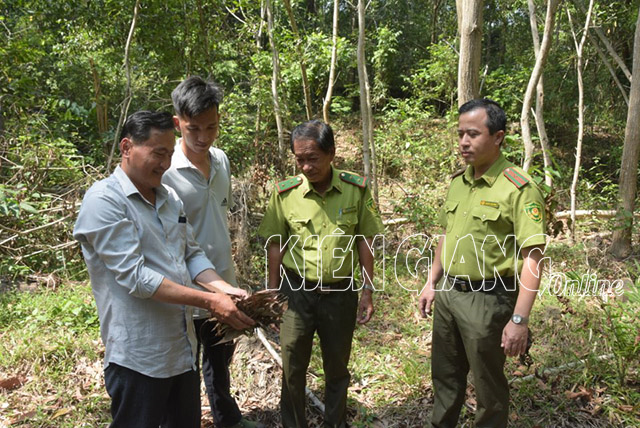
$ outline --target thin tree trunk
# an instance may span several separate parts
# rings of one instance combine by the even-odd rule
[[[295,40],[295,44],[296,54],[298,55],[301,71],[306,114],[307,120],[310,120],[312,116],[312,111],[310,89],[309,80],[308,82],[306,64],[304,58],[303,52],[300,46],[302,40],[300,37],[295,19],[291,6],[290,0],[284,0],[285,7],[288,15]]]
[[[199,19],[200,27],[203,39],[204,49],[204,54],[206,59],[206,63],[209,69],[213,68],[212,67],[212,60],[210,56],[210,50],[208,33],[205,18],[204,12],[202,8],[202,4],[201,0],[196,0],[196,6],[198,10]]]
[[[576,49],[577,55],[577,70],[579,97],[578,114],[578,132],[576,148],[576,158],[572,183],[570,192],[571,198],[571,238],[575,243],[575,228],[576,218],[575,214],[576,208],[576,199],[577,187],[581,162],[581,158],[584,129],[584,96],[583,73],[583,50],[590,24],[594,0],[590,0],[589,6],[582,35],[580,42],[577,41],[577,36],[574,29],[570,13],[567,8],[567,12]]]
[[[125,47],[124,62],[124,66],[126,73],[127,82],[125,92],[125,97],[122,103],[121,108],[120,116],[108,158],[106,164],[106,172],[110,173],[116,146],[118,145],[121,130],[127,115],[132,96],[131,85],[131,69],[129,61],[129,51],[135,30],[139,7],[140,0],[136,0],[131,24]]]
[[[285,147],[283,126],[281,116],[281,110],[278,91],[280,71],[279,60],[279,55],[274,38],[273,30],[274,26],[271,0],[265,0],[265,6],[267,18],[268,36],[272,52],[273,68],[271,89],[274,107],[274,114],[276,122],[278,137],[278,152],[280,160],[284,165],[286,148]]]
[[[372,136],[372,114],[368,76],[366,66],[365,51],[364,47],[365,43],[365,7],[364,0],[358,0],[358,36],[357,58],[360,93],[360,107],[362,119],[363,135],[363,152],[364,174],[369,177],[372,185],[373,194],[377,203],[378,200],[378,193],[376,176],[375,153],[375,148]]]
[[[536,55],[536,61],[525,94],[521,114],[521,122],[522,136],[525,150],[525,154],[523,168],[526,171],[530,168],[533,156],[534,147],[529,126],[529,114],[535,93],[541,80],[544,68],[552,42],[556,11],[560,0],[549,0],[545,22],[545,28],[543,36],[542,44],[538,47],[538,38],[537,25],[533,0],[528,0],[531,26],[534,43],[534,48]],[[538,91],[538,100],[543,93],[543,89]],[[539,116],[538,122],[544,123]],[[540,106],[539,100],[537,105]]]
[[[633,215],[637,193],[637,171],[640,152],[640,77],[640,29],[640,12],[639,10],[635,31],[632,68],[635,78],[631,80],[630,96],[621,166],[619,185],[619,194],[620,204],[618,210],[618,218],[623,222],[614,231],[610,251],[615,257],[623,258],[631,254]]]
[[[590,36],[589,38],[596,49],[598,55],[607,68],[617,86],[620,91],[623,98],[628,108],[629,104],[629,98],[626,90],[618,78],[616,74],[615,70],[610,62],[598,44],[596,40],[595,40]]]
[[[483,0],[456,0],[456,4],[458,8],[458,21],[460,37],[460,54],[458,70],[458,105],[460,106],[470,100],[478,97],[479,76],[479,72],[481,60],[482,46],[483,6]]]
[[[600,27],[594,25],[594,29],[598,37],[601,41],[611,56],[618,65],[625,75],[629,82],[633,81],[632,80],[632,75],[624,61],[617,53],[604,33]],[[585,12],[586,14],[584,5],[581,0],[574,0],[584,14]]]
[[[90,66],[93,78],[93,84],[95,97],[96,109],[96,117],[98,126],[98,130],[100,134],[104,134],[108,129],[108,125],[107,106],[105,102],[101,99],[102,97],[100,79],[99,75],[94,62],[92,58],[89,59]]]
[[[323,118],[325,123],[329,124],[329,114],[332,98],[332,94],[335,81],[335,77],[337,60],[338,28],[339,8],[339,0],[334,0],[333,20],[332,29],[332,48],[330,69],[329,78],[325,99],[323,105]]]
[[[442,0],[435,0],[433,3],[433,13],[431,23],[431,42],[432,46],[433,44],[437,43],[437,27],[438,15],[440,7],[442,3]]]
[[[255,124],[254,147],[254,160],[256,159],[259,152],[260,130],[262,108],[261,97],[257,96],[257,100]],[[261,43],[263,24],[264,24],[265,10],[264,1],[261,1],[260,6],[260,19],[257,31],[256,30],[255,42],[256,52],[259,52],[261,48]],[[259,76],[256,79],[256,84],[258,87],[258,95],[261,91],[261,80]]]

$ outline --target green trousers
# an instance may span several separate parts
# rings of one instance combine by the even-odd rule
[[[358,295],[356,291],[335,291],[323,294],[316,291],[290,290],[284,280],[282,292],[289,297],[288,309],[283,316],[280,328],[280,336],[283,365],[283,373],[281,397],[281,415],[284,428],[308,428],[305,412],[306,397],[305,393],[306,375],[310,360],[314,335],[317,331],[320,341],[325,379],[325,403],[324,426],[334,428],[346,428],[346,411],[347,391],[350,381],[348,364],[357,313]],[[294,289],[300,286],[291,281]]]
[[[506,427],[508,418],[509,386],[504,373],[505,354],[501,346],[502,330],[511,317],[517,296],[517,291],[509,292],[503,290],[492,292],[461,292],[453,289],[448,291],[437,290],[434,311],[432,346],[432,376],[435,398],[431,422],[433,427],[457,427],[461,408],[464,402],[469,369],[471,369],[477,400],[477,408],[475,422],[477,427]]]

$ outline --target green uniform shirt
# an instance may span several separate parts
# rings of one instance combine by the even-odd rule
[[[267,239],[273,236],[281,236],[283,246],[290,237],[282,262],[284,267],[300,274],[310,281],[317,281],[321,279],[326,283],[336,282],[352,275],[353,269],[357,267],[358,255],[355,236],[373,237],[383,231],[382,223],[369,189],[342,180],[339,176],[353,177],[352,181],[363,183],[363,178],[332,168],[332,179],[328,190],[321,196],[302,174],[286,181],[286,187],[295,186],[279,193],[277,187],[273,192],[263,220],[258,230],[259,235]]]
[[[457,276],[474,281],[498,276],[508,277],[520,272],[522,265],[522,257],[515,252],[527,247],[546,244],[545,228],[544,199],[539,189],[528,175],[508,161],[501,155],[485,174],[477,180],[473,178],[473,167],[469,166],[463,174],[454,178],[449,189],[445,203],[440,213],[439,222],[446,230],[445,244],[441,254],[444,271],[448,276]]]

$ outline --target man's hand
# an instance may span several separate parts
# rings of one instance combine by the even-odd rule
[[[421,293],[419,297],[419,302],[418,307],[421,315],[424,319],[429,315],[431,315],[432,307],[433,303],[435,299],[435,294],[436,292],[434,288],[431,284],[427,284]]]
[[[358,314],[357,320],[358,324],[366,324],[371,318],[374,312],[374,309],[372,301],[372,290],[363,290],[359,301]]]
[[[243,330],[254,326],[255,322],[236,307],[232,300],[228,295],[220,293],[207,293],[209,301],[209,308],[208,308],[218,321],[229,325],[237,330]]]
[[[513,357],[513,356],[517,356],[525,353],[527,344],[528,330],[527,326],[523,324],[519,325],[509,321],[503,330],[501,347],[503,347],[505,355]]]
[[[232,296],[236,296],[241,298],[245,298],[249,296],[249,294],[246,290],[236,287],[231,286],[225,290],[225,293]]]

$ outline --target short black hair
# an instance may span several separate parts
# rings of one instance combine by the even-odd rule
[[[497,102],[486,98],[480,99],[473,99],[460,106],[458,111],[459,115],[481,108],[485,110],[487,117],[486,125],[491,135],[492,135],[501,130],[506,132],[506,115],[504,111]]]
[[[292,130],[290,138],[290,148],[293,153],[294,151],[294,140],[310,140],[316,142],[320,150],[325,153],[331,153],[335,148],[334,136],[332,128],[327,124],[320,120],[314,119],[298,125]]]
[[[214,107],[218,110],[223,98],[223,90],[215,82],[203,79],[199,76],[191,76],[180,83],[172,92],[172,100],[175,111],[178,116],[192,118]]]
[[[134,143],[141,143],[148,140],[152,129],[163,131],[174,129],[173,116],[168,112],[161,112],[142,110],[130,115],[125,122],[121,131],[120,140],[127,138],[131,139]]]

